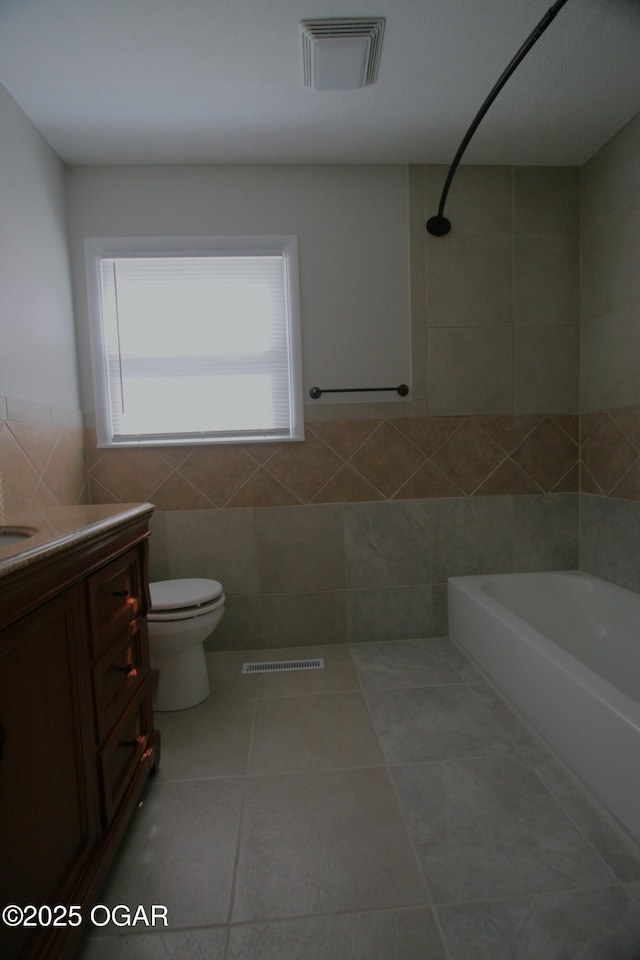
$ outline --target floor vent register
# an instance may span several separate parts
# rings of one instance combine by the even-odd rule
[[[321,657],[312,659],[272,661],[260,662],[247,662],[242,665],[242,674],[270,673],[295,670],[311,670],[324,669],[324,661]]]

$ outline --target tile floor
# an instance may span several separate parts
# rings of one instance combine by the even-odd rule
[[[148,787],[101,898],[106,905],[160,904],[168,908],[168,929],[95,929],[79,951],[84,960],[463,960],[640,960],[640,862],[571,778],[530,733],[448,639],[209,654],[213,693],[207,702],[186,712],[156,715],[163,738],[162,769]],[[323,655],[325,670],[242,676],[243,661]]]

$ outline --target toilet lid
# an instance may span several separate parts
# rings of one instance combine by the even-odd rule
[[[223,591],[222,585],[216,580],[201,578],[189,578],[154,582],[149,584],[152,611],[175,610],[200,606],[220,597]]]

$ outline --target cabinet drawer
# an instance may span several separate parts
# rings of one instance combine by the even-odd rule
[[[111,643],[136,617],[143,608],[142,596],[142,565],[139,551],[134,549],[113,560],[102,569],[89,578],[89,600],[92,634],[93,655],[97,656],[104,652]]]
[[[137,690],[148,676],[146,632],[146,623],[138,619],[128,626],[124,633],[118,638],[94,666],[93,675],[98,743],[102,743],[113,728]]]
[[[99,763],[102,780],[105,817],[108,826],[135,775],[138,765],[145,760],[149,746],[149,737],[151,730],[149,719],[151,715],[146,685],[139,689],[120,721],[110,735],[99,753]]]

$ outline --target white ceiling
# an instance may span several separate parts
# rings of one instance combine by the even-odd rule
[[[0,0],[0,80],[63,159],[70,163],[218,163],[222,162],[365,163],[449,162],[475,114],[508,62],[550,6],[550,0],[313,0]],[[465,155],[465,163],[582,164],[640,108],[640,0],[569,0],[541,39],[528,55],[490,109]],[[303,86],[299,20],[327,16],[385,16],[386,26],[377,84],[357,91],[317,92]]]

